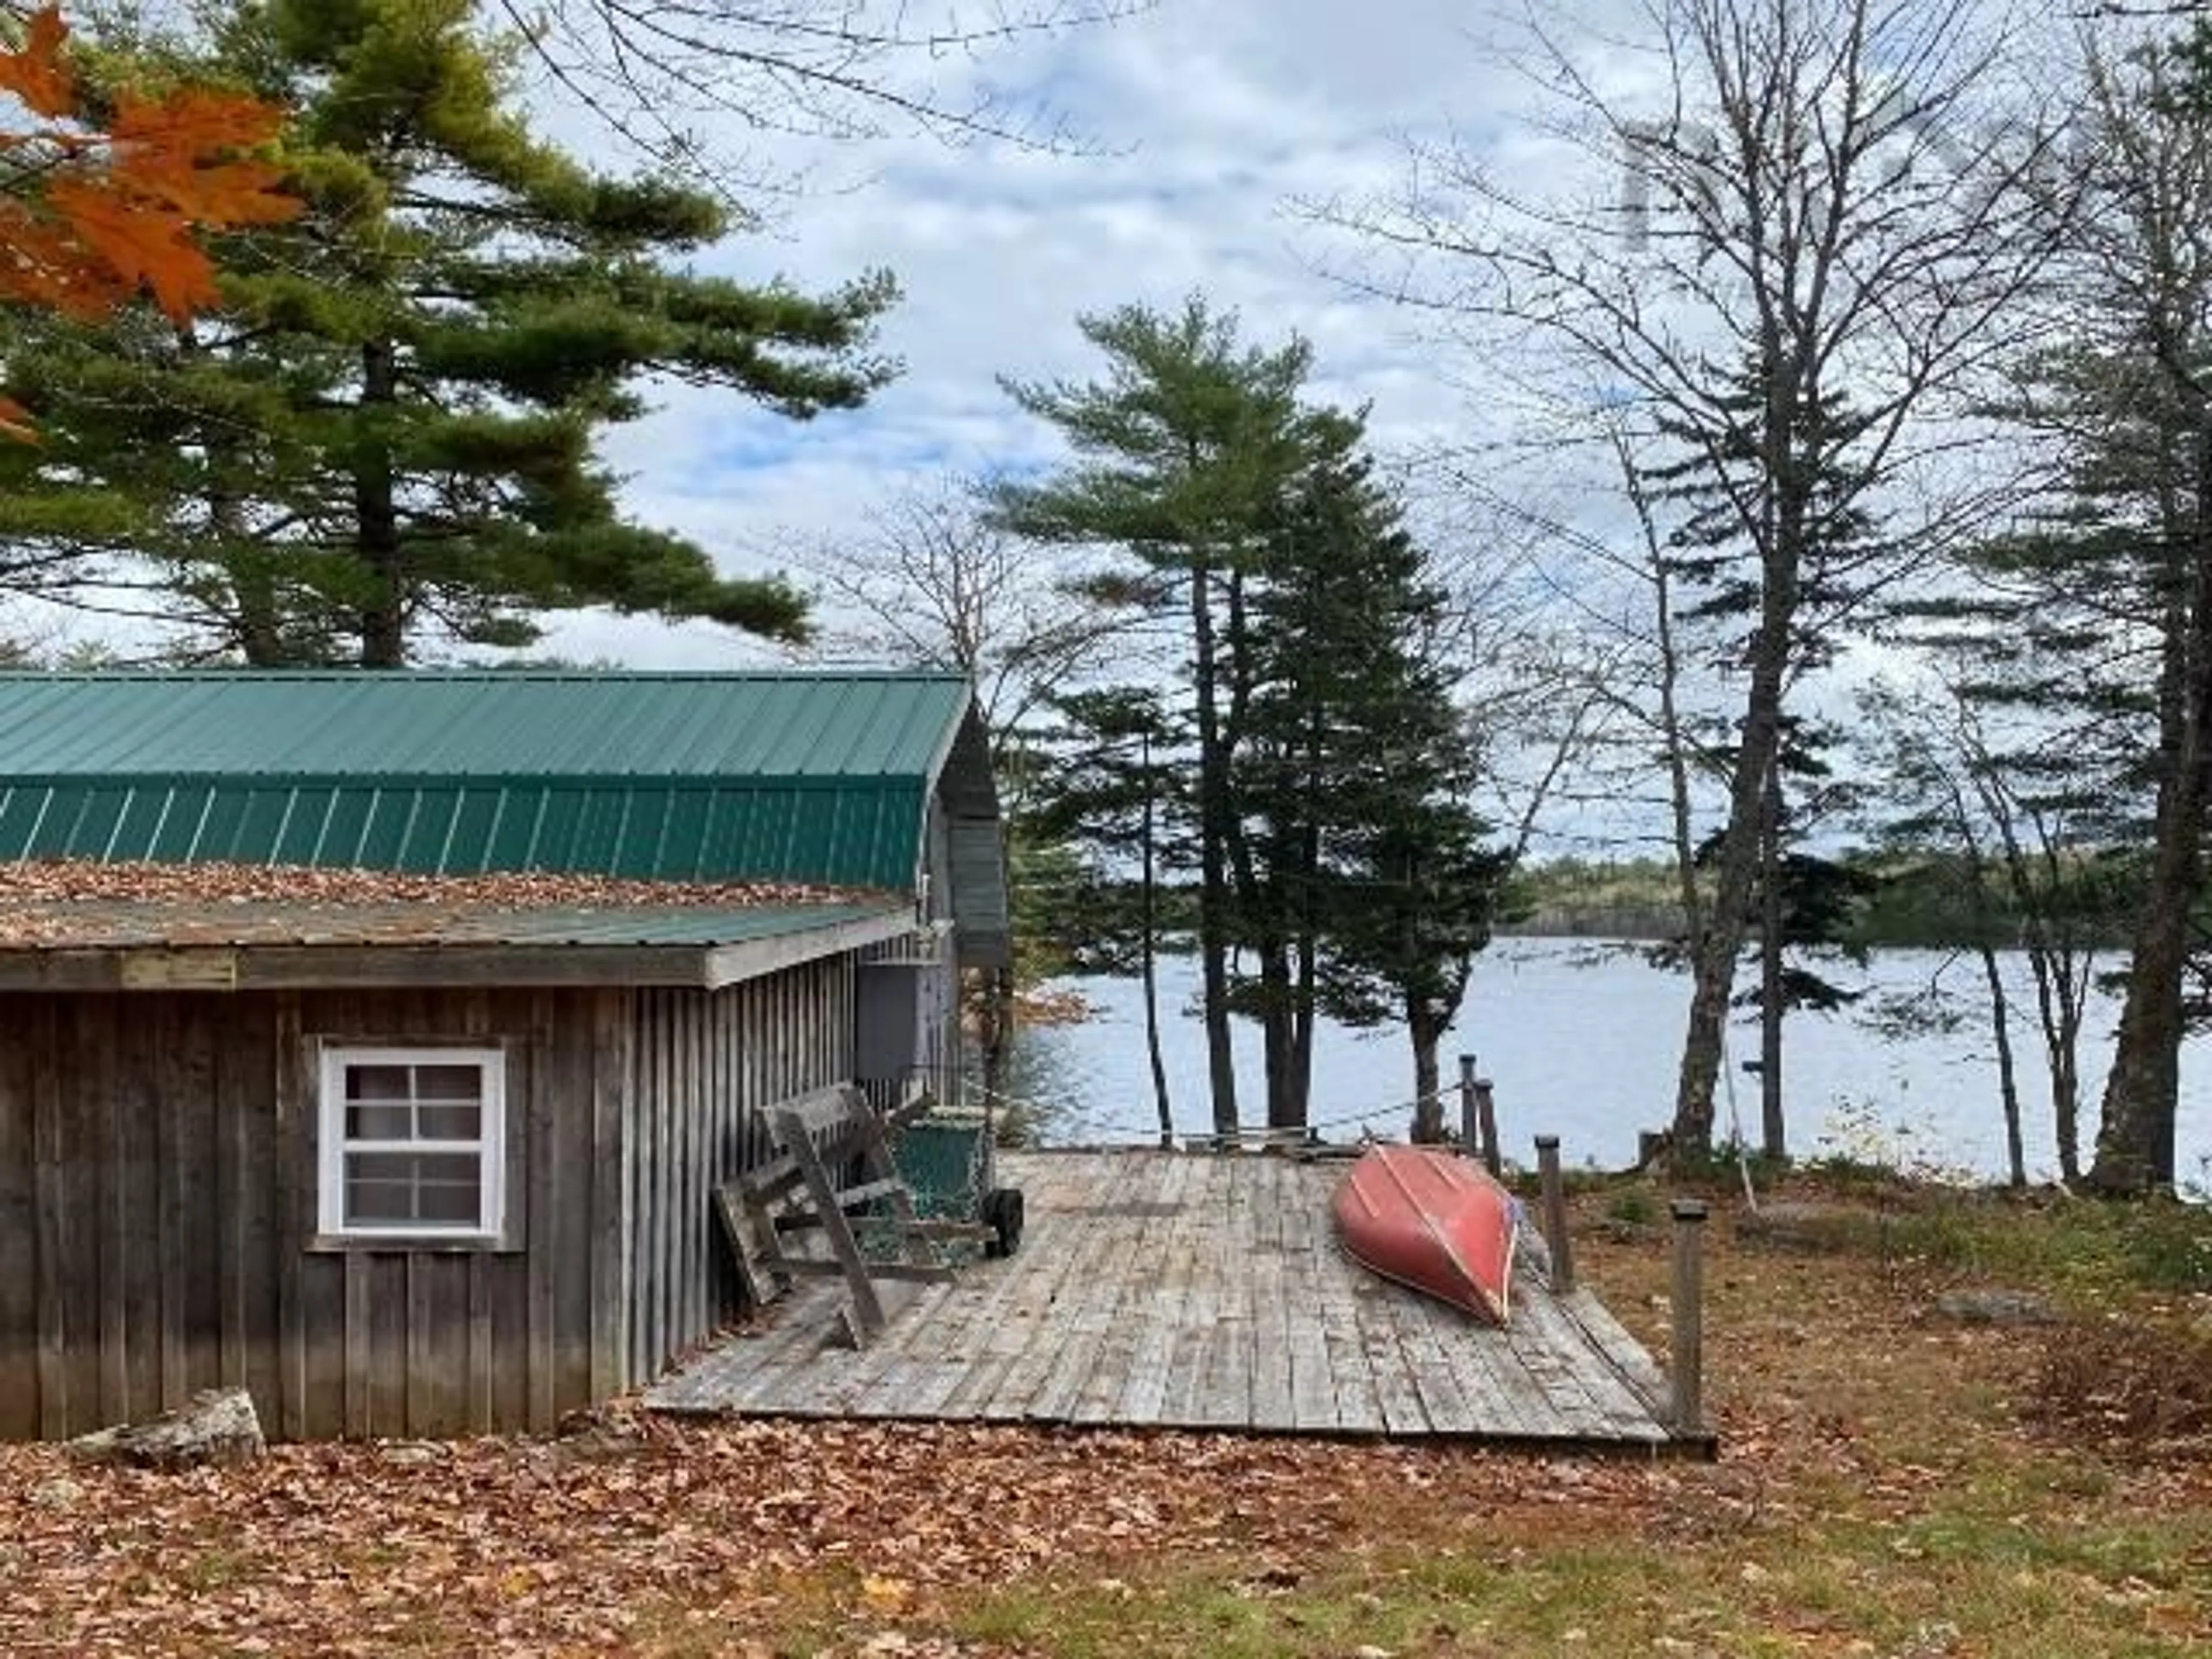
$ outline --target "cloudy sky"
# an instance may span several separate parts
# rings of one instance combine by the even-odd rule
[[[1375,9],[1341,0],[1163,0],[1154,9],[1111,26],[994,52],[942,82],[956,101],[969,73],[1018,102],[1048,105],[1090,140],[1097,154],[1048,155],[1002,145],[950,148],[918,135],[825,149],[788,144],[763,159],[817,167],[816,189],[781,209],[771,231],[732,240],[708,264],[731,275],[827,287],[871,267],[889,267],[906,292],[881,337],[906,372],[866,410],[797,424],[726,398],[674,392],[655,415],[616,434],[606,448],[639,518],[695,536],[735,568],[755,567],[791,538],[835,534],[906,482],[1031,462],[1053,454],[1051,434],[1013,408],[996,378],[1088,377],[1098,366],[1075,327],[1076,315],[1134,301],[1169,307],[1195,289],[1241,311],[1249,337],[1273,343],[1297,331],[1316,343],[1319,398],[1371,404],[1376,441],[1392,449],[1455,431],[1466,418],[1465,401],[1407,313],[1354,294],[1329,273],[1348,250],[1291,209],[1294,199],[1386,193],[1405,179],[1407,136],[1484,131],[1499,120],[1498,14],[1467,0],[1395,0]],[[720,666],[757,653],[719,630],[587,617],[562,626],[550,649],[654,666]]]

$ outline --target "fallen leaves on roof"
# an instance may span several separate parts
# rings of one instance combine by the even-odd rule
[[[773,881],[677,883],[550,872],[443,875],[294,866],[47,860],[0,864],[0,947],[161,937],[173,943],[331,941],[351,938],[430,941],[486,918],[555,911],[578,916],[686,909],[719,912],[894,900],[896,896],[807,884]]]
[[[368,870],[227,864],[99,863],[83,860],[48,860],[0,865],[0,902],[76,901],[279,902],[299,906],[427,902],[513,909],[558,906],[594,908],[678,905],[719,908],[837,902],[866,896],[848,890],[788,882],[679,883],[551,872],[437,875]]]

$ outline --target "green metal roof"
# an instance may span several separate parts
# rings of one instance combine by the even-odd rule
[[[0,857],[267,863],[453,872],[541,869],[674,880],[783,879],[908,890],[915,880],[928,795],[970,706],[967,684],[957,676],[905,673],[664,674],[472,672],[260,673],[0,674]]]

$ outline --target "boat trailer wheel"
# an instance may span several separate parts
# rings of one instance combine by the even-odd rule
[[[998,1188],[987,1193],[981,1204],[981,1218],[992,1231],[992,1237],[986,1243],[985,1251],[988,1257],[1002,1258],[1014,1255],[1022,1238],[1024,1214],[1024,1195],[1019,1188]]]

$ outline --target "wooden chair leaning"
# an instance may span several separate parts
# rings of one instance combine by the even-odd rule
[[[772,1109],[768,1120],[777,1154],[767,1164],[715,1191],[715,1206],[752,1305],[764,1306],[799,1276],[842,1277],[848,1294],[839,1313],[848,1345],[863,1348],[884,1331],[895,1308],[887,1305],[886,1291],[951,1279],[955,1273],[928,1248],[934,1240],[985,1237],[991,1230],[973,1224],[921,1219],[892,1158],[886,1128],[928,1109],[926,1097],[879,1115],[854,1085],[843,1084]],[[889,1212],[869,1218],[870,1230],[891,1235],[897,1255],[894,1260],[871,1259],[853,1225],[854,1212],[878,1204]],[[828,1255],[804,1254],[803,1243],[819,1235]],[[859,1177],[848,1186],[838,1178],[849,1170]]]

